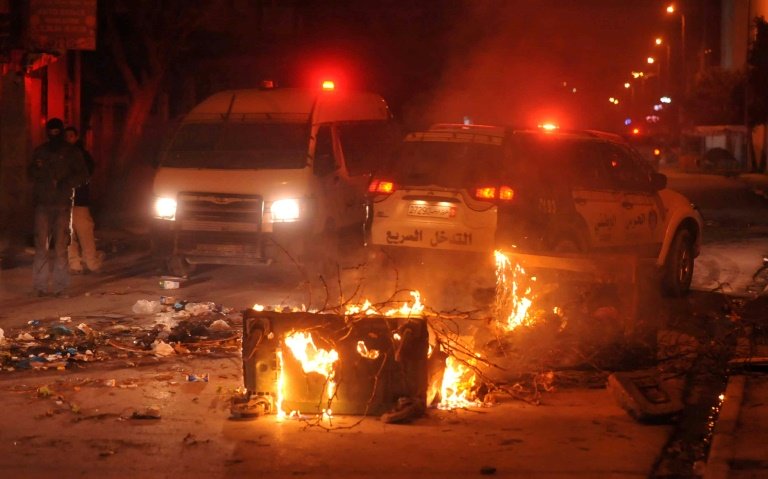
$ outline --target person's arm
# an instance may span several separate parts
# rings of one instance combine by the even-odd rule
[[[64,178],[62,178],[60,183],[63,188],[75,188],[87,182],[89,175],[88,168],[81,152],[78,148],[72,147],[69,152],[68,155],[70,159],[70,164],[69,175]]]

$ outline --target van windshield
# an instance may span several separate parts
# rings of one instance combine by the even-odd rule
[[[304,168],[307,163],[309,128],[306,123],[260,122],[237,123],[231,122],[193,123],[183,125],[176,134],[162,162],[163,166],[189,168],[248,169],[258,168],[265,169]]]

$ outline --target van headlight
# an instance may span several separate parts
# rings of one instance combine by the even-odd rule
[[[155,217],[162,219],[169,220],[175,220],[177,205],[176,199],[167,197],[156,197],[154,204],[154,209]]]
[[[300,214],[300,203],[298,199],[284,199],[275,201],[271,205],[270,210],[272,218],[272,222],[295,222],[299,220]]]

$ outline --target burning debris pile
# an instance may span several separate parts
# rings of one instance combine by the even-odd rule
[[[26,327],[0,334],[0,366],[3,371],[28,370],[62,370],[80,367],[89,362],[136,357],[165,357],[178,354],[209,354],[216,351],[234,355],[239,348],[240,333],[235,327],[240,320],[240,316],[210,303],[179,303],[163,306],[141,299],[133,308],[138,317],[155,320],[150,324],[137,325],[137,318],[117,315],[94,316],[88,323],[82,321],[75,327],[72,317],[48,318],[29,321]]]
[[[241,418],[275,413],[279,418],[295,417],[314,425],[329,427],[334,414],[382,415],[383,421],[402,422],[422,414],[428,406],[449,409],[485,406],[506,397],[538,404],[544,391],[552,390],[560,374],[554,371],[583,368],[595,371],[628,347],[623,341],[622,319],[617,308],[608,306],[594,308],[583,296],[566,302],[558,284],[542,284],[504,253],[496,251],[496,300],[487,310],[468,312],[437,312],[424,305],[418,291],[400,290],[385,302],[374,304],[367,300],[339,302],[338,306],[315,312],[292,312],[258,305],[244,313],[243,326],[244,396],[234,399],[233,416]],[[602,373],[595,383],[604,386],[607,374]]]

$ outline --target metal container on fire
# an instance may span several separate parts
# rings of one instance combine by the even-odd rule
[[[303,414],[319,414],[329,409],[335,414],[364,415],[378,415],[393,409],[400,398],[408,398],[426,405],[428,337],[426,321],[422,318],[398,318],[378,316],[348,317],[330,314],[261,312],[250,309],[243,314],[243,362],[244,384],[249,395],[268,398],[274,411],[280,398],[283,412],[299,411]],[[329,369],[321,370],[306,365],[301,356],[333,362]],[[299,335],[306,341],[296,348],[295,340]],[[282,391],[278,390],[279,383],[283,384]]]

